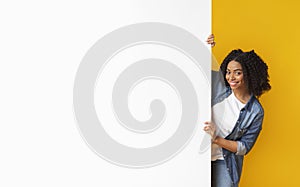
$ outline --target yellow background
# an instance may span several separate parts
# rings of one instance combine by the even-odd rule
[[[219,63],[233,48],[240,48],[244,50],[249,50],[254,49],[264,60],[268,64],[272,89],[261,97],[260,100],[265,110],[265,116],[263,125],[263,129],[253,149],[245,158],[244,165],[240,187],[300,187],[300,181],[300,107],[300,61],[299,57],[300,53],[300,1],[294,0],[253,0],[249,1],[237,0],[213,0],[213,31],[217,45],[213,48],[213,52]]]

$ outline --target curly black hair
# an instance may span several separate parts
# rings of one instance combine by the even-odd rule
[[[234,61],[238,62],[241,64],[244,77],[244,79],[248,87],[249,92],[256,96],[256,97],[260,97],[263,93],[271,89],[271,85],[269,83],[268,67],[266,63],[252,50],[248,52],[244,52],[240,49],[235,49],[237,50],[233,50],[226,56],[221,65],[220,68],[223,74],[226,86],[230,86],[226,80],[226,74],[227,66],[229,62]]]

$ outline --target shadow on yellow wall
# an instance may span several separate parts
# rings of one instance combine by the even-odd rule
[[[250,1],[232,0],[213,0],[213,31],[217,44],[213,51],[216,58],[220,63],[227,54],[234,48],[240,48],[244,50],[249,50],[254,49],[264,60],[268,64],[272,90],[264,94],[260,99],[265,111],[265,116],[263,125],[263,129],[256,144],[250,153],[246,155],[240,187],[272,187],[276,186],[285,187],[292,187],[300,186],[300,177],[298,171],[300,167],[300,141],[297,141],[300,136],[300,107],[300,45],[300,1],[294,0],[278,1],[280,0],[254,0]]]

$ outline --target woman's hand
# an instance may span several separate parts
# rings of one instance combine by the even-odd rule
[[[214,35],[213,34],[209,35],[209,36],[206,42],[212,46],[210,47],[214,47],[216,44],[216,42],[214,40]]]
[[[216,144],[221,147],[226,149],[236,154],[238,145],[237,141],[228,140],[221,137],[216,134],[218,134],[216,125],[212,122],[205,122],[205,125],[203,130],[211,136],[211,139],[212,143]]]
[[[213,141],[215,140],[217,136],[216,129],[216,125],[212,122],[207,122],[203,123],[205,124],[204,128],[202,129],[211,136],[212,141]]]

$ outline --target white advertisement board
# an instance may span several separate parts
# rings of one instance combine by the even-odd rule
[[[167,186],[178,187],[187,186],[191,187],[210,186],[210,141],[203,131],[203,122],[210,120],[210,83],[211,59],[209,46],[205,45],[206,38],[211,32],[211,0],[205,0],[112,0],[90,1],[9,1],[0,3],[1,35],[1,66],[0,73],[1,85],[0,176],[0,186],[96,186],[113,187],[120,186],[137,187],[141,185],[145,187],[163,187]]]

